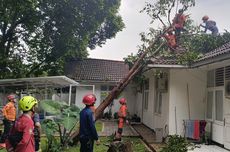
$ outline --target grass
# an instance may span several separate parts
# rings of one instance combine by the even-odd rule
[[[133,152],[149,152],[141,140],[142,139],[140,139],[136,137],[128,138],[129,137],[124,137],[123,140],[126,141],[130,141],[132,144],[133,148]],[[108,149],[108,147],[104,145],[107,144],[109,144],[108,139],[107,137],[101,137],[100,140],[100,145],[98,145],[94,144],[94,152],[106,152]],[[80,145],[75,145],[77,146],[71,147],[68,149],[64,150],[64,152],[73,152],[80,151]]]

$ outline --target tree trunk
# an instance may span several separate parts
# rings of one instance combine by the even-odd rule
[[[95,119],[97,120],[99,117],[103,112],[106,107],[111,104],[111,103],[125,88],[137,73],[143,68],[144,64],[142,61],[143,61],[145,57],[150,51],[153,47],[158,41],[161,36],[162,35],[167,31],[170,27],[166,29],[161,33],[161,34],[157,35],[154,41],[150,44],[148,48],[144,51],[143,52],[138,59],[134,64],[132,68],[130,69],[128,74],[127,76],[123,78],[123,80],[119,82],[117,86],[115,86],[109,94],[97,108],[95,112]],[[72,135],[71,139],[72,139],[74,143],[76,142],[75,139],[77,140],[78,138],[79,131],[75,131]],[[160,49],[163,45],[163,43],[151,54],[154,55],[159,52]]]

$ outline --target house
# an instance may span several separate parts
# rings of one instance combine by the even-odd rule
[[[134,113],[136,113],[142,118],[142,122],[150,128],[155,130],[162,127],[164,135],[169,134],[173,134],[184,135],[184,120],[206,120],[210,129],[212,140],[220,144],[224,145],[225,148],[230,149],[230,73],[230,42],[208,53],[204,54],[201,58],[190,65],[181,65],[177,63],[174,57],[170,57],[166,58],[162,57],[158,57],[151,60],[147,67],[152,69],[143,74],[147,77],[142,94],[138,93],[136,97],[136,102],[137,108],[134,108]]]
[[[75,88],[74,93],[76,90],[76,102],[72,104],[77,104],[80,108],[81,107],[85,106],[82,104],[82,98],[86,93],[90,93],[94,92],[97,98],[96,105],[97,106],[104,100],[107,95],[113,88],[115,86],[128,74],[129,68],[127,64],[124,63],[126,62],[113,60],[97,59],[88,58],[86,59],[72,59],[68,61],[65,67],[65,75],[74,80],[80,83],[80,85]],[[118,101],[121,96],[126,97],[129,101],[133,101],[135,100],[135,96],[133,96],[133,90],[135,89],[132,85],[128,85],[127,87],[118,98],[114,100],[112,105],[103,112],[105,112],[109,110],[113,113],[117,112],[120,106]],[[128,101],[129,113],[133,114],[134,105],[129,102]]]

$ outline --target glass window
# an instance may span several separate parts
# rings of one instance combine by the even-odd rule
[[[144,95],[143,99],[144,103],[144,109],[146,109],[147,111],[148,107],[148,103],[149,89],[149,79],[148,79],[144,81],[144,91],[143,95]]]
[[[212,114],[213,100],[213,91],[210,91],[208,92],[207,101],[206,116],[207,119],[212,119]]]
[[[101,91],[107,91],[108,90],[106,85],[102,85],[101,87]]]
[[[162,110],[162,92],[157,91],[156,95],[157,93],[156,97],[155,102],[155,113],[160,114],[161,114]]]
[[[215,104],[216,118],[215,119],[219,121],[223,121],[223,91],[221,90],[217,90],[215,93],[215,102],[216,100]]]

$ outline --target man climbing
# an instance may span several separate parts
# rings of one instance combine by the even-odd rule
[[[184,15],[183,13],[183,9],[179,9],[178,13],[176,14],[172,22],[172,26],[175,28],[175,34],[177,38],[178,41],[179,37],[180,36],[182,31],[185,31],[184,26],[186,20],[188,16],[189,15]]]
[[[215,36],[218,35],[218,29],[216,25],[216,22],[208,19],[210,18],[206,15],[202,17],[203,23],[205,23],[205,25],[200,24],[201,27],[205,28],[204,31],[206,34],[207,30],[209,30],[213,33],[211,34]]]
[[[162,36],[167,40],[167,44],[170,49],[174,51],[175,50],[177,46],[176,41],[176,37],[173,33],[173,29],[170,29],[166,32],[168,33]]]
[[[3,134],[1,138],[1,143],[4,143],[6,138],[8,135],[10,130],[13,125],[16,118],[16,105],[15,107],[16,100],[16,96],[15,94],[11,94],[7,96],[8,102],[3,108],[2,111],[4,119],[3,120],[4,130]],[[2,147],[2,144],[1,145]]]
[[[94,139],[95,140],[97,141],[97,145],[99,143],[98,139],[98,135],[96,130],[95,125],[94,115],[92,110],[91,107],[93,107],[95,103],[96,99],[95,95],[93,94],[88,94],[83,97],[83,102],[86,106],[85,107],[80,113],[80,144],[81,142],[80,152],[93,152]]]
[[[122,132],[123,132],[124,123],[126,122],[127,110],[126,100],[125,98],[121,98],[119,101],[119,102],[121,105],[121,106],[118,113],[118,129],[115,135],[115,139],[113,140],[117,141],[121,141]]]

